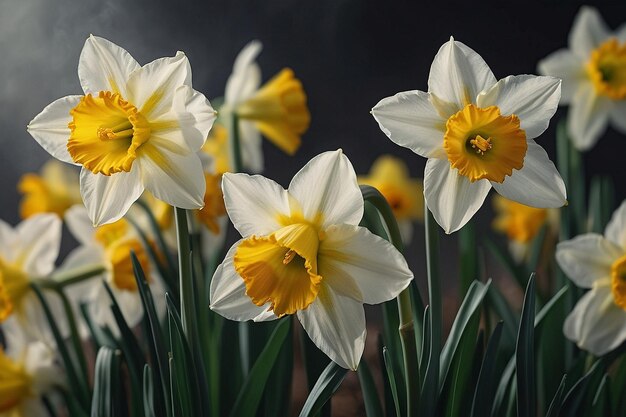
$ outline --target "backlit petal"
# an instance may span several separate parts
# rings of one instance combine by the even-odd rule
[[[573,99],[568,114],[567,121],[568,133],[576,148],[582,151],[590,149],[597,141],[606,129],[612,104],[610,99],[597,95],[593,85],[589,81],[580,86]]]
[[[395,143],[410,149],[419,155],[426,157],[446,157],[443,148],[443,137],[445,130],[445,121],[437,112],[429,100],[429,93],[415,90],[397,93],[393,96],[385,98],[375,105],[371,112],[383,132]]]
[[[318,254],[318,271],[325,281],[334,291],[363,303],[374,304],[385,302],[397,296],[402,290],[408,286],[413,277],[413,273],[409,269],[405,259],[399,251],[387,241],[373,234],[363,227],[348,225],[336,225],[327,229],[325,239],[321,241]]]
[[[20,223],[16,228],[19,238],[19,243],[21,247],[21,253],[20,257],[23,263],[23,269],[30,277],[43,277],[51,273],[54,268],[56,259],[59,253],[61,240],[61,229],[62,223],[59,217],[55,214],[38,214]]]
[[[107,176],[100,174],[94,174],[90,171],[83,168],[80,175],[80,183],[81,195],[89,214],[89,216],[95,226],[107,223],[111,223],[121,218],[128,210],[134,201],[136,201],[144,190],[140,180],[140,174],[136,164],[130,172],[122,172]]]
[[[611,219],[607,225],[605,231],[605,237],[612,242],[618,245],[626,252],[626,200],[619,207],[612,215]]]
[[[549,121],[556,111],[559,103],[561,81],[557,78],[546,76],[521,75],[517,76],[509,76],[499,81],[490,89],[479,95],[477,102],[478,106],[484,108],[493,105],[498,106],[502,115],[507,116],[513,114],[519,117],[521,128],[525,131],[527,139],[532,139],[542,134],[548,127]]]
[[[304,310],[298,311],[297,315],[303,327],[315,345],[339,365],[345,368],[356,370],[360,361],[364,348],[366,335],[364,310],[362,304],[349,297],[342,296],[327,286],[322,286],[316,301]]]
[[[539,74],[556,77],[562,80],[560,104],[569,104],[577,91],[579,84],[583,81],[586,76],[584,67],[585,61],[568,49],[560,49],[551,54],[539,62],[538,67]]]
[[[532,207],[545,208],[557,208],[567,204],[565,185],[559,173],[543,148],[530,138],[522,170],[514,170],[512,175],[506,177],[503,183],[492,182],[493,187],[500,194],[509,199]]]
[[[95,228],[88,214],[86,207],[82,204],[76,204],[65,212],[64,220],[71,233],[78,242],[83,245],[89,245],[93,244]]]
[[[571,50],[583,59],[587,59],[592,50],[602,43],[611,34],[599,13],[595,8],[588,6],[582,6],[575,18],[572,28],[569,35],[568,43]]]
[[[614,261],[623,255],[623,250],[614,243],[602,237],[601,235],[588,233],[588,234],[580,235],[570,240],[561,242],[557,245],[556,258],[559,265],[565,273],[578,287],[585,288],[591,288],[596,281],[602,279],[607,278],[611,276],[611,267]]]
[[[70,110],[77,106],[83,96],[75,95],[73,96],[67,96],[54,101],[43,109],[28,125],[27,130],[40,145],[49,153],[54,157],[64,162],[75,164],[67,149],[67,144],[70,137],[70,130],[67,124],[73,119],[70,115]]]
[[[456,41],[451,37],[450,41],[446,42],[439,50],[432,63],[428,80],[429,92],[434,94],[441,100],[455,104],[458,111],[468,104],[474,103],[478,94],[496,83],[496,79],[488,66],[481,56],[461,42]]]
[[[458,170],[451,168],[449,160],[429,159],[426,164],[424,178],[424,193],[427,205],[437,222],[448,234],[458,230],[465,225],[482,205],[491,187],[490,181],[480,180],[472,183],[467,177],[458,174]]]
[[[251,97],[259,87],[261,82],[261,72],[259,67],[255,61],[262,48],[261,42],[255,40],[247,44],[238,55],[233,66],[233,71],[227,81],[225,91],[225,103],[234,106]]]
[[[123,97],[127,98],[127,93],[126,84],[131,73],[141,67],[127,51],[115,44],[103,38],[91,35],[86,41],[79,59],[78,74],[82,88],[86,94],[90,93],[96,95],[101,91],[110,91],[120,93]]]
[[[363,216],[363,200],[354,169],[348,158],[340,150],[325,152],[310,160],[293,178],[289,186],[289,193],[299,203],[305,219],[316,223],[321,220],[321,228],[324,229],[330,225],[343,223],[357,225]]]
[[[237,174],[225,173],[222,179],[222,186],[226,208],[229,216],[235,228],[245,237],[252,235],[268,235],[282,227],[279,221],[281,216],[288,216],[290,212],[288,194],[282,187],[270,179],[257,175],[251,176],[239,173]]]

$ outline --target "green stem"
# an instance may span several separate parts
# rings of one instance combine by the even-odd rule
[[[42,287],[42,288],[58,290],[84,281],[104,273],[106,269],[103,265],[87,265],[89,266],[80,267],[53,275],[43,280],[38,280],[38,285]]]
[[[181,313],[181,320],[185,334],[190,342],[196,340],[196,330],[194,325],[195,313],[195,303],[193,287],[191,265],[191,251],[186,209],[175,207],[175,215],[177,234],[179,265],[179,284]]]
[[[403,359],[405,372],[406,392],[408,417],[418,416],[418,410],[420,390],[419,367],[417,356],[410,291],[408,287],[398,295],[397,299],[400,323],[399,324],[399,330],[403,353]],[[374,205],[381,215],[389,232],[390,241],[401,253],[403,250],[403,245],[399,229],[393,213],[386,200],[378,190],[372,187],[366,186],[361,186],[361,190],[363,195],[364,200],[369,202]]]
[[[230,116],[228,132],[229,134],[229,140],[231,147],[230,157],[231,159],[231,167],[233,172],[242,172],[243,168],[243,163],[242,158],[239,127],[238,120],[239,122],[239,116],[233,111]]]

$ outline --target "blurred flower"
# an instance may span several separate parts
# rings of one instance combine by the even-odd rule
[[[135,231],[127,221],[123,219],[95,228],[91,225],[84,206],[77,205],[67,211],[66,220],[69,229],[81,245],[70,253],[63,264],[61,270],[71,270],[88,266],[103,265],[106,271],[103,275],[72,286],[67,289],[75,302],[82,302],[88,305],[92,317],[97,324],[114,329],[118,328],[110,308],[111,302],[104,286],[100,283],[100,279],[104,279],[110,287],[129,326],[136,326],[143,316],[143,308],[134,273],[130,253],[134,252],[142,267],[157,302],[161,300],[164,293],[160,278],[152,269],[148,253]]]
[[[590,289],[581,298],[565,321],[563,329],[566,337],[575,342],[580,348],[588,351],[597,356],[603,355],[617,347],[626,339],[626,200],[613,215],[605,230],[604,236],[593,233],[584,234],[558,244],[556,258],[560,267],[577,286]]]
[[[55,160],[49,160],[41,167],[40,174],[32,173],[28,173],[22,176],[18,184],[18,190],[23,196],[20,205],[20,216],[24,219],[40,213],[55,213],[62,218],[66,210],[70,208],[71,206],[82,202],[79,187],[79,177],[78,172],[72,167]]]
[[[254,41],[246,45],[236,58],[232,73],[227,81],[224,100],[224,104],[220,109],[220,114],[236,113],[239,121],[238,128],[243,163],[246,168],[253,172],[263,171],[263,160],[261,134],[289,155],[293,155],[301,144],[301,136],[309,127],[310,115],[306,102],[307,98],[301,83],[294,75],[293,71],[285,68],[261,87],[261,71],[255,60],[262,48],[261,42]]]
[[[242,174],[223,174],[223,188],[226,207],[232,222],[243,237],[230,248],[223,263],[218,267],[211,283],[210,300],[211,308],[230,320],[268,320],[295,313],[312,341],[335,362],[346,368],[357,369],[363,350],[365,338],[365,318],[362,303],[380,303],[393,298],[408,285],[413,276],[402,255],[391,244],[358,225],[363,213],[363,201],[353,168],[347,157],[339,150],[321,154],[314,158],[297,173],[286,190],[267,178]]]
[[[232,171],[230,168],[228,142],[228,130],[219,123],[215,123],[212,128],[206,141],[201,150],[212,159],[215,172],[222,174],[226,172]]]
[[[15,228],[0,220],[0,323],[10,320],[15,320],[31,338],[44,340],[49,343],[52,339],[44,313],[40,303],[29,285],[47,277],[54,269],[56,259],[59,253],[61,237],[61,220],[57,215],[48,213],[35,215],[23,221]],[[55,306],[56,297],[50,297],[49,301],[51,308]]]
[[[482,57],[465,45],[452,39],[441,47],[432,64],[428,83],[430,92],[414,91],[402,92],[382,100],[372,109],[372,113],[383,131],[391,140],[427,158],[424,179],[424,193],[427,206],[447,234],[462,228],[481,206],[491,188],[509,199],[535,207],[560,207],[566,203],[565,186],[559,174],[544,150],[532,139],[544,132],[557,107],[560,94],[560,79],[527,75],[511,76],[497,81]]]
[[[191,87],[191,71],[188,60],[181,51],[175,57],[158,59],[142,67],[122,48],[102,38],[89,36],[80,56],[78,72],[85,95],[68,96],[54,101],[30,122],[28,130],[44,149],[61,161],[82,166],[80,177],[80,190],[93,225],[115,222],[123,216],[145,188],[158,198],[172,205],[189,209],[202,207],[205,184],[201,163],[196,152],[202,147],[215,118],[215,113],[206,98]]]
[[[404,243],[408,244],[411,240],[413,231],[413,222],[417,220],[422,221],[424,215],[423,200],[423,189],[422,180],[410,178],[406,165],[401,159],[388,155],[383,155],[376,160],[370,170],[369,176],[358,177],[358,183],[375,187],[384,196],[390,206],[397,221]]]
[[[580,150],[590,150],[604,132],[609,122],[622,133],[626,133],[626,25],[612,34],[595,8],[583,6],[576,17],[569,36],[569,49],[560,49],[539,62],[538,68],[540,73],[558,77],[563,80],[562,89],[561,104],[571,105],[567,121],[568,132],[576,148]]]
[[[63,385],[63,371],[55,363],[54,353],[43,342],[35,342],[28,344],[16,334],[9,333],[6,338],[11,342],[7,351],[0,347],[0,416],[7,417],[46,417],[50,415],[41,401],[42,396]]]

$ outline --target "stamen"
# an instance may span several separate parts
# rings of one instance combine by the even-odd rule
[[[490,137],[486,139],[479,135],[476,135],[476,137],[470,140],[470,145],[471,143],[472,148],[476,149],[476,153],[478,153],[482,155],[484,155],[484,153],[492,148],[491,139]]]
[[[284,256],[283,261],[282,261],[284,265],[286,265],[290,263],[294,258],[296,256],[296,252],[293,250],[288,250]]]

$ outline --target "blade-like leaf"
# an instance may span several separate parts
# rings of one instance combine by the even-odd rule
[[[365,360],[363,359],[360,363],[357,372],[361,387],[367,417],[383,417],[383,412],[376,387],[371,373]]]
[[[527,287],[522,312],[515,354],[516,360],[517,402],[517,413],[518,417],[536,417],[536,385],[535,372],[534,349],[535,296],[534,275],[531,275]]]
[[[341,367],[334,362],[330,362],[328,366],[324,369],[317,382],[311,391],[298,417],[311,417],[321,410],[324,404],[329,401],[333,393],[338,389],[346,375],[347,369]]]
[[[392,395],[394,407],[395,409],[396,417],[401,417],[400,405],[398,395],[398,391],[394,367],[394,363],[386,347],[382,348],[384,362],[386,369],[390,388]]]
[[[496,359],[503,328],[503,323],[501,320],[496,326],[493,333],[490,338],[488,343],[487,348],[481,367],[474,394],[472,409],[470,417],[475,417],[488,416],[491,410],[495,389],[496,377],[495,379],[496,363]]]
[[[156,417],[154,409],[154,397],[153,378],[152,371],[149,365],[147,363],[144,367],[142,389],[143,397],[143,401],[144,417]]]
[[[567,375],[563,375],[562,379],[551,402],[545,417],[556,417],[559,415],[566,383]]]
[[[94,393],[92,398],[91,417],[118,417],[122,416],[123,405],[122,392],[120,380],[121,352],[105,346],[98,351],[95,365],[94,388]]]

